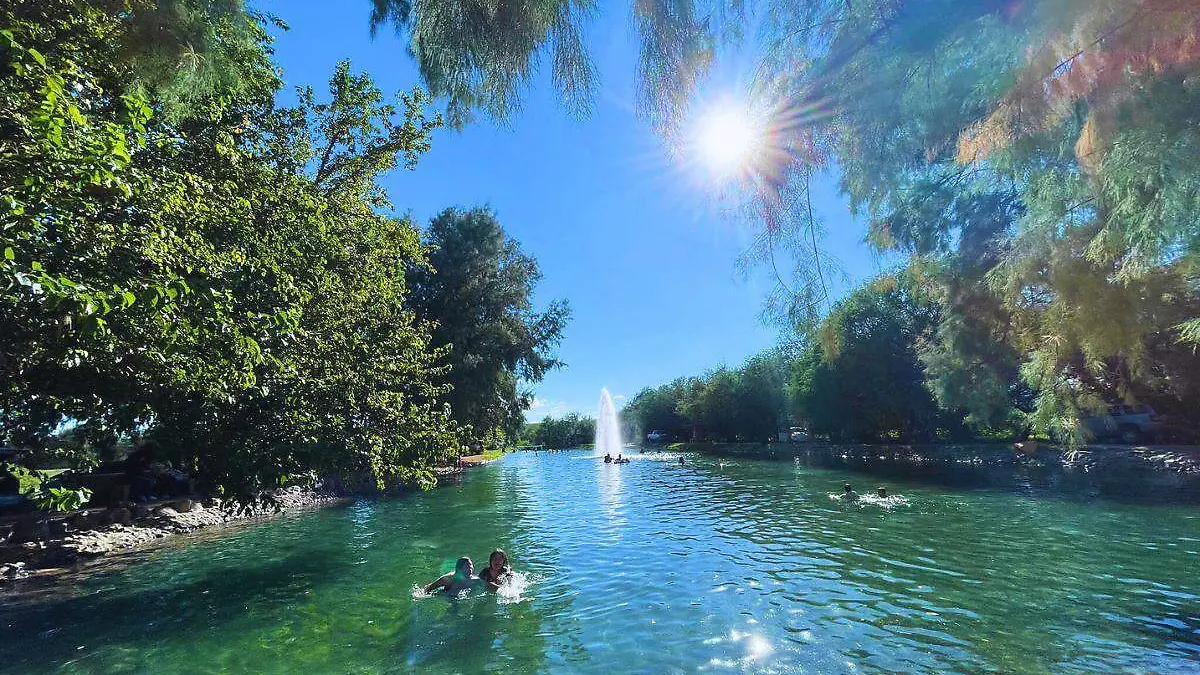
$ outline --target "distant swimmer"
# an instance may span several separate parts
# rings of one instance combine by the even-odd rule
[[[685,465],[685,461],[683,456],[680,456],[679,459],[679,464],[680,466],[684,466]]]
[[[859,495],[854,491],[849,483],[844,483],[843,499],[846,501],[856,501],[859,499]]]
[[[886,488],[880,485],[877,489],[877,497],[886,499],[888,497]]]
[[[432,593],[443,588],[451,596],[457,595],[463,591],[479,589],[484,586],[484,581],[475,575],[471,558],[463,556],[457,560],[454,572],[444,575],[425,587],[425,593]]]
[[[604,462],[607,463],[612,463],[613,459],[611,455],[607,453],[604,457]]]

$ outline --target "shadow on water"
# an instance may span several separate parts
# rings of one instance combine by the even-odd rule
[[[71,594],[37,598],[36,602],[3,608],[3,638],[0,642],[0,663],[12,664],[58,662],[75,657],[81,643],[91,641],[89,636],[104,635],[104,646],[151,643],[165,637],[214,627],[243,616],[249,607],[293,601],[307,595],[316,585],[332,582],[347,565],[347,553],[333,547],[303,547],[280,555],[277,550],[269,560],[235,557],[221,563],[183,568],[182,560],[167,564],[153,558],[136,568],[138,578],[131,582],[123,572],[111,572],[89,579]]]

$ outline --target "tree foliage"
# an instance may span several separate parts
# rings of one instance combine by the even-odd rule
[[[0,15],[5,62],[0,143],[0,325],[0,422],[4,436],[26,445],[45,444],[68,419],[85,435],[153,435],[177,462],[210,486],[245,495],[307,470],[369,472],[379,480],[428,482],[431,462],[458,449],[456,429],[439,398],[446,390],[437,380],[439,351],[408,305],[407,269],[425,262],[418,231],[411,223],[380,214],[387,200],[376,179],[399,162],[411,163],[425,148],[432,123],[424,118],[420,91],[389,104],[370,80],[340,65],[324,103],[307,90],[293,109],[276,106],[277,80],[262,27],[251,23],[258,49],[233,51],[244,79],[236,91],[194,99],[190,115],[175,118],[163,112],[169,102],[147,96],[140,74],[122,55],[123,46],[138,39],[127,13],[110,13],[89,3],[57,0]]]
[[[533,444],[542,445],[550,449],[559,449],[576,448],[593,443],[595,438],[596,422],[594,418],[581,416],[575,413],[570,413],[560,418],[548,416],[541,421],[536,428],[531,440]]]
[[[434,344],[449,346],[448,372],[440,379],[452,388],[445,396],[455,420],[473,430],[475,438],[517,439],[532,397],[523,386],[540,381],[548,371],[561,365],[552,355],[570,315],[566,302],[552,302],[542,313],[533,309],[533,293],[541,275],[535,260],[521,251],[518,243],[506,234],[493,213],[483,207],[463,212],[449,208],[434,218],[422,240],[428,251],[428,265],[414,265],[411,274],[413,282],[412,305],[419,319],[429,323]]]
[[[777,438],[778,432],[788,426],[787,403],[785,390],[789,357],[782,351],[776,350],[753,356],[739,369],[718,368],[700,377],[682,378],[661,386],[642,390],[623,408],[621,415],[641,435],[653,430],[669,432],[676,439],[765,442]]]
[[[941,308],[910,277],[884,276],[837,304],[819,331],[819,339],[810,345],[796,362],[790,390],[797,417],[807,421],[810,432],[835,439],[867,442],[892,441],[927,441],[964,436],[967,430],[958,411],[942,409],[926,385],[925,369],[918,356],[918,346],[931,338]]]
[[[1024,381],[1036,397],[1036,427],[1075,437],[1079,412],[1104,402],[1138,399],[1180,416],[1191,416],[1184,401],[1191,385],[1176,376],[1192,347],[1182,344],[1200,309],[1196,270],[1198,236],[1197,123],[1200,6],[1175,0],[997,2],[990,0],[913,2],[816,0],[773,9],[771,85],[790,109],[820,109],[807,126],[774,138],[802,166],[837,161],[845,194],[870,223],[869,238],[878,248],[906,253],[917,267],[931,267],[946,304],[937,347],[923,353],[945,399],[966,403],[977,419],[993,419],[1014,354]],[[975,386],[989,393],[978,397],[962,388]]]

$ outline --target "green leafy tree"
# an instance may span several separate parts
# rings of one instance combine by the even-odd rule
[[[729,441],[769,441],[775,439],[779,430],[789,425],[786,389],[790,358],[783,349],[752,356],[740,369],[718,368],[700,377],[682,378],[656,388],[647,388],[637,394],[622,410],[622,416],[640,435],[653,430],[666,431],[677,439]]]
[[[148,98],[138,73],[120,53],[133,31],[125,14],[110,14],[84,2],[43,3],[35,21],[13,11],[2,16],[1,44],[11,67],[4,72],[0,122],[6,131],[0,150],[1,322],[9,329],[0,334],[0,422],[4,436],[26,445],[45,445],[63,423],[71,420],[85,440],[144,434],[157,437],[164,452],[210,487],[245,496],[307,471],[368,472],[378,480],[430,483],[430,464],[459,450],[457,432],[440,399],[446,388],[435,381],[440,353],[408,306],[407,268],[425,264],[419,233],[411,223],[382,215],[388,204],[377,180],[384,171],[416,160],[436,122],[424,120],[419,91],[389,104],[369,79],[338,67],[326,103],[304,90],[296,108],[278,108],[273,100],[280,83],[269,61],[266,34],[256,27],[257,49],[235,51],[244,79],[236,92],[196,99],[188,116],[157,115],[167,102]]]
[[[453,388],[444,398],[450,405],[454,419],[471,430],[475,438],[517,439],[532,397],[522,386],[540,381],[548,371],[561,365],[552,355],[570,315],[566,302],[552,302],[542,313],[533,309],[533,293],[541,275],[535,260],[521,251],[517,242],[508,236],[490,210],[478,208],[463,212],[450,208],[434,218],[423,240],[429,252],[428,265],[413,266],[411,305],[419,320],[431,324],[433,344],[447,347],[449,370],[442,380]]]
[[[820,329],[819,340],[810,345],[796,362],[791,389],[797,416],[808,421],[810,432],[830,436],[835,441],[928,441],[944,435],[961,436],[965,431],[959,414],[941,411],[925,383],[925,372],[915,346],[932,331],[937,321],[937,305],[904,278],[883,277],[870,286],[857,290],[835,307]]]
[[[691,435],[693,424],[680,412],[680,402],[687,388],[687,381],[682,378],[658,387],[644,389],[634,396],[622,409],[621,416],[623,420],[631,423],[636,433],[640,436],[655,430],[668,432],[674,439],[686,439]]]
[[[902,252],[919,264],[932,264],[947,307],[935,346],[922,352],[941,398],[966,405],[977,421],[995,423],[1019,392],[1005,392],[1013,362],[1034,397],[1033,424],[1040,430],[1078,438],[1078,415],[1096,404],[1151,397],[1174,414],[1187,415],[1188,382],[1164,377],[1168,362],[1178,369],[1189,344],[1170,349],[1166,343],[1188,339],[1200,306],[1196,289],[1196,130],[1199,8],[1182,0],[1101,1],[1044,0],[1016,5],[985,0],[915,2],[815,0],[772,7],[765,87],[791,110],[819,110],[806,125],[784,130],[773,140],[786,167],[764,162],[758,183],[768,229],[786,213],[806,220],[807,176],[836,160],[845,194],[870,224],[869,238],[879,249]]]
[[[593,443],[595,438],[596,422],[593,418],[581,416],[575,413],[570,413],[561,418],[556,418],[548,416],[538,424],[533,437],[533,443],[552,449],[576,448]]]

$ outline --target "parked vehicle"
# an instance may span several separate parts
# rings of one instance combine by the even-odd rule
[[[796,443],[800,443],[809,441],[809,435],[806,429],[799,427],[793,427],[789,429],[788,438],[790,442]]]
[[[1095,440],[1118,440],[1123,443],[1132,444],[1155,441],[1161,433],[1163,428],[1162,420],[1151,407],[1143,405],[1113,405],[1106,412],[1085,417],[1083,422],[1086,432]]]

